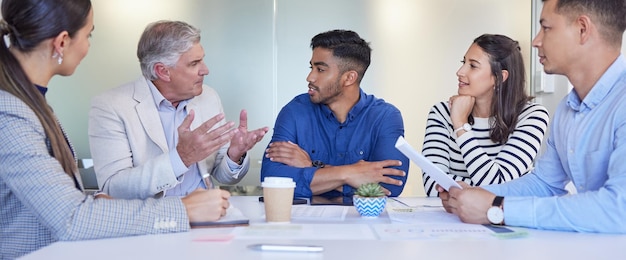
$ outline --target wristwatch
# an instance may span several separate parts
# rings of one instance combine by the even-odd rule
[[[502,205],[504,197],[500,196],[496,196],[493,201],[492,203],[492,207],[488,209],[487,213],[487,217],[490,223],[496,225],[503,225],[504,223],[504,216],[503,209]]]
[[[456,137],[458,132],[462,130],[466,130],[464,131],[468,132],[472,130],[472,126],[468,123],[465,123],[462,125],[463,126],[458,128],[453,131],[454,136]]]
[[[240,157],[239,161],[235,162],[239,165],[241,165],[243,162],[247,154],[247,152],[245,153]]]
[[[324,168],[325,166],[325,165],[322,161],[318,160],[314,160],[313,162],[312,160],[312,166],[315,167],[319,169],[320,168]]]

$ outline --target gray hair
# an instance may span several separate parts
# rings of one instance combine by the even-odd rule
[[[139,60],[143,76],[150,80],[154,80],[158,78],[155,72],[154,68],[157,63],[162,63],[166,66],[170,67],[174,67],[182,54],[188,51],[195,43],[199,43],[201,38],[200,34],[200,30],[182,21],[169,21],[161,20],[148,25],[144,31],[138,43],[137,56]]]

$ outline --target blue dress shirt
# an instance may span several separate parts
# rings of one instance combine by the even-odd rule
[[[390,190],[393,196],[398,196],[402,191],[408,175],[409,159],[395,148],[395,143],[398,137],[404,135],[403,119],[399,110],[392,105],[372,95],[367,95],[361,90],[359,100],[349,112],[344,123],[340,123],[329,108],[325,105],[312,103],[308,94],[302,94],[297,96],[282,109],[277,117],[271,142],[284,141],[290,141],[296,144],[308,153],[312,161],[319,160],[327,164],[336,166],[353,164],[361,160],[373,162],[391,159],[402,161],[402,165],[394,168],[404,171],[408,174],[402,177],[396,176],[391,177],[403,181],[401,186],[382,184],[386,189]],[[312,166],[303,168],[293,167],[280,163],[271,161],[264,156],[261,171],[261,182],[265,176],[271,176],[292,177],[296,183],[295,196],[300,197],[312,197],[310,185],[317,168]],[[348,185],[343,185],[343,195],[334,190],[323,194],[333,196],[342,195],[350,197],[353,193],[353,188]]]
[[[621,54],[593,87],[582,102],[573,89],[558,106],[550,131],[546,151],[539,159],[534,170],[525,176],[507,183],[499,185],[487,186],[486,189],[496,194],[505,196],[504,204],[505,224],[510,225],[547,229],[585,232],[626,233],[626,61]],[[570,180],[576,186],[577,194],[568,195],[565,186]]]

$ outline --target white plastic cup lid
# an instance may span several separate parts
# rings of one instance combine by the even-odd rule
[[[261,187],[278,188],[294,188],[296,185],[292,178],[286,177],[265,177],[263,182],[262,183]]]

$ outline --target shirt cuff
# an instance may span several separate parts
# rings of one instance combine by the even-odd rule
[[[185,166],[177,151],[174,149],[175,150],[170,150],[169,155],[173,171],[174,174],[177,179],[181,178],[184,174],[186,172],[190,169],[189,168]]]
[[[468,131],[464,132],[464,133],[457,137],[456,134],[453,134],[454,139],[458,142],[456,143],[460,145],[459,146],[464,143],[468,140],[472,138],[474,136]]]
[[[225,155],[227,164],[231,172],[233,172],[241,170],[248,157],[246,154],[243,161],[241,165],[237,164],[237,163],[230,159],[230,158],[227,154]]]
[[[536,220],[534,217],[535,213],[534,206],[535,202],[534,202],[533,198],[523,197],[505,197],[503,206],[504,210],[504,221],[506,225],[526,227],[536,227]]]

